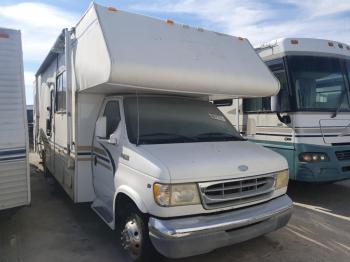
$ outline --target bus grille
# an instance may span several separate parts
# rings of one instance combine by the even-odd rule
[[[350,160],[350,150],[346,151],[339,151],[335,152],[336,156],[339,161],[348,160]]]
[[[205,183],[199,183],[199,186],[203,205],[205,209],[210,209],[227,207],[247,204],[247,205],[251,202],[267,199],[271,196],[274,190],[275,180],[275,174],[270,174],[268,175],[232,180],[228,180],[219,182],[218,181]]]

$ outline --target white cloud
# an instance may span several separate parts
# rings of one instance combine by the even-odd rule
[[[331,15],[343,12],[349,11],[350,9],[350,1],[348,0],[318,0],[316,3],[315,0],[302,0],[304,1],[296,0],[284,0],[285,3],[289,3],[298,7],[300,11],[304,11],[305,14],[312,17],[316,17],[320,16]]]
[[[242,36],[246,37],[254,44],[258,44],[278,38],[290,36],[296,36],[326,38],[350,43],[350,17],[344,18],[339,14],[346,12],[350,12],[350,0],[319,0],[316,4],[314,0],[279,0],[269,4],[267,1],[253,0],[177,0],[169,2],[159,1],[147,5],[143,4],[133,5],[134,10],[152,12],[180,13],[193,15],[200,19],[204,26],[238,36]]]
[[[60,32],[63,28],[73,26],[78,20],[78,15],[53,6],[35,2],[23,2],[23,3],[4,5],[0,5],[0,25],[7,28],[20,29],[22,34],[23,56],[24,54],[25,67],[37,68],[49,51]],[[29,71],[25,71],[25,80],[27,101],[28,105],[33,103],[33,90],[34,72]]]
[[[0,6],[0,25],[10,28],[20,29],[22,33],[22,37],[24,57],[26,62],[41,62],[52,45],[55,39],[63,28],[73,26],[77,21],[77,15],[73,13],[63,10],[53,6],[34,2],[25,2],[16,4]]]

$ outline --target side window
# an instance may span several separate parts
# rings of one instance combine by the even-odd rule
[[[56,79],[56,106],[55,111],[62,112],[64,112],[66,109],[66,94],[67,88],[66,73],[64,70],[64,72],[58,75]]]
[[[228,106],[232,106],[233,102],[233,99],[224,99],[220,100],[214,100],[212,103],[218,107]]]
[[[103,116],[105,116],[107,121],[107,138],[109,138],[112,133],[114,133],[118,126],[121,119],[120,112],[119,102],[117,101],[111,101],[106,104]]]
[[[287,77],[284,65],[283,59],[277,59],[279,60],[267,61],[267,65],[275,76],[280,82],[280,91],[278,95],[279,107],[282,112],[286,111],[290,111],[290,98],[288,88],[288,84]],[[243,110],[248,113],[251,112],[259,113],[260,112],[271,112],[271,97],[259,97],[257,98],[250,98],[244,99],[243,104]]]
[[[246,112],[270,112],[271,110],[271,98],[269,97],[259,97],[257,98],[248,98],[243,100],[243,111]]]

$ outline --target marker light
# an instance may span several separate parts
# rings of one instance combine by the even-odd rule
[[[167,19],[166,22],[168,25],[174,25],[174,21],[169,19]]]
[[[113,12],[117,12],[118,10],[114,7],[108,7],[108,11]]]
[[[291,41],[291,45],[292,44],[296,45],[300,43],[299,42],[297,39],[292,39]]]
[[[6,39],[10,37],[9,36],[7,33],[1,33],[0,31],[0,38]]]

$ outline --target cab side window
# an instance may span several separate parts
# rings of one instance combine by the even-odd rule
[[[103,115],[104,116],[106,117],[107,127],[107,138],[109,138],[111,134],[113,134],[118,127],[119,124],[121,120],[120,111],[119,101],[111,101],[106,104],[105,109]]]
[[[280,82],[280,91],[278,95],[280,104],[279,107],[281,112],[286,112],[290,111],[291,107],[290,102],[290,95],[288,87],[288,81],[283,59],[280,59],[267,62],[267,65],[271,71]],[[244,112],[249,113],[266,113],[271,112],[271,97],[258,97],[256,98],[248,98],[243,100],[243,108]]]

